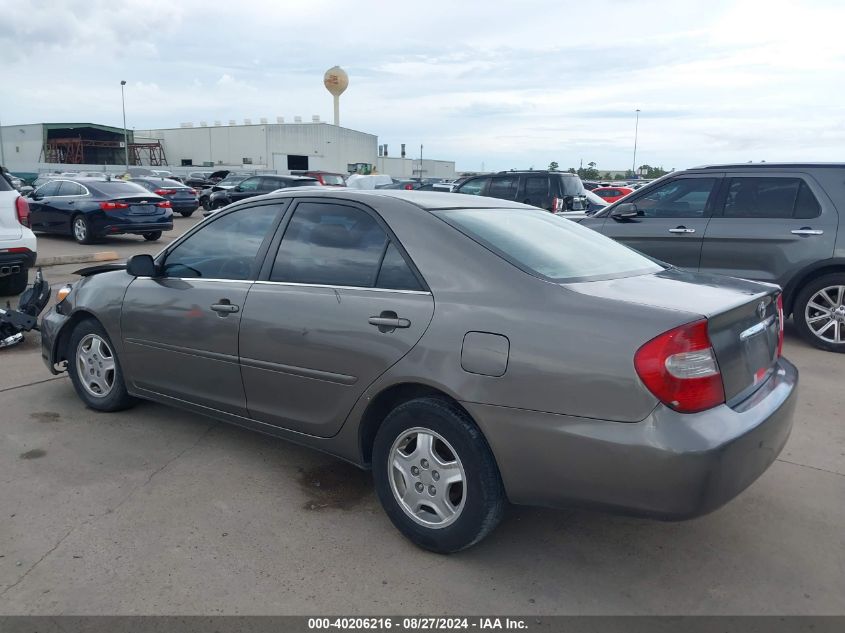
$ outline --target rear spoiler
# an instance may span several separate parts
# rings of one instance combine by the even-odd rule
[[[126,263],[121,264],[105,264],[84,268],[73,272],[73,274],[83,277],[93,276],[100,273],[126,269]]]

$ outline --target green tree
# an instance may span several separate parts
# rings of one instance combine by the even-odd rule
[[[558,170],[559,168],[559,164],[555,161],[551,161],[549,165],[548,170]]]

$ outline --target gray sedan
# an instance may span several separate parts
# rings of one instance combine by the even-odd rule
[[[325,451],[372,471],[377,494],[394,525],[417,545],[438,552],[454,552],[478,542],[496,526],[508,502],[554,506],[580,503],[677,520],[713,511],[746,488],[775,460],[790,433],[798,377],[795,367],[781,356],[782,324],[778,286],[684,272],[663,265],[569,220],[515,202],[445,193],[300,188],[254,198],[230,206],[201,223],[154,258],[139,254],[124,265],[87,269],[42,321],[43,356],[52,373],[68,370],[78,396],[92,409],[117,412],[141,398],[169,404]]]

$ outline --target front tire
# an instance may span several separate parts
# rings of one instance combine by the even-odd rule
[[[109,412],[122,410],[133,406],[136,400],[127,393],[121,366],[108,335],[100,324],[94,320],[86,319],[78,323],[71,333],[67,351],[67,362],[68,372],[78,396],[88,407],[96,410]]]
[[[801,336],[810,344],[820,349],[841,353],[845,353],[845,273],[831,273],[807,283],[797,296],[793,310],[794,321]]]
[[[156,241],[160,239],[162,235],[162,231],[153,231],[151,232],[147,232],[143,233],[143,236],[146,241]]]
[[[89,244],[93,242],[93,237],[89,223],[84,215],[76,215],[72,221],[72,233],[75,240],[81,244]]]
[[[470,547],[482,539],[494,529],[503,515],[505,504],[505,492],[493,455],[483,435],[468,415],[456,405],[440,398],[419,398],[400,405],[387,416],[377,433],[373,449],[373,473],[376,490],[384,509],[395,526],[410,540],[420,547],[439,553],[451,553]]]
[[[23,269],[19,272],[0,278],[0,295],[8,296],[19,295],[25,290],[28,284],[28,269]]]

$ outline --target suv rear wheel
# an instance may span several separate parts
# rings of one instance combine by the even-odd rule
[[[796,298],[793,314],[797,328],[805,340],[816,347],[829,351],[845,353],[845,273],[833,273],[818,278],[805,285]]]

